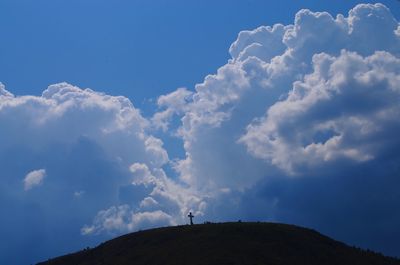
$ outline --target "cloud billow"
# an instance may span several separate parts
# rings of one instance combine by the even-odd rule
[[[313,72],[305,76],[303,81],[298,81],[293,84],[293,88],[286,99],[278,102],[269,108],[266,117],[248,126],[246,134],[239,140],[247,146],[249,152],[255,156],[266,160],[290,173],[297,174],[304,174],[304,166],[311,168],[333,163],[341,159],[362,163],[383,155],[394,145],[398,146],[399,142],[393,131],[398,131],[400,125],[396,118],[400,110],[398,102],[400,91],[398,87],[398,80],[400,72],[400,60],[389,53],[383,52],[377,52],[365,58],[353,52],[343,51],[339,57],[333,57],[323,53],[313,56]],[[300,169],[296,170],[298,164]]]
[[[34,170],[30,172],[25,176],[24,181],[24,186],[25,190],[29,190],[36,186],[40,185],[43,181],[44,177],[46,176],[46,172],[45,169],[40,169],[38,170]]]
[[[197,84],[194,90],[180,88],[158,99],[158,108],[152,117],[146,119],[127,97],[109,95],[63,83],[51,85],[39,96],[15,96],[0,84],[0,166],[1,170],[0,205],[9,214],[0,220],[1,233],[12,241],[0,244],[0,254],[7,247],[10,251],[0,257],[0,263],[24,264],[75,250],[118,234],[150,227],[185,223],[187,212],[192,211],[196,216],[196,221],[257,220],[283,221],[313,227],[342,240],[383,251],[387,254],[400,255],[398,246],[400,214],[396,211],[400,206],[400,193],[397,188],[400,183],[399,127],[400,71],[400,26],[387,7],[380,4],[363,4],[353,8],[347,16],[339,15],[335,18],[325,12],[298,11],[293,25],[278,24],[240,33],[230,48],[231,59],[214,74],[206,76],[203,83]],[[184,158],[171,157],[164,145],[171,135],[183,141]],[[29,249],[25,258],[16,253],[22,248]],[[176,173],[168,171],[166,167],[172,167]],[[56,240],[61,237],[66,238],[62,243]]]
[[[135,209],[133,205],[148,197],[158,198],[163,196],[146,188],[143,181],[137,184],[135,191],[143,195],[136,201],[123,201],[121,190],[125,190],[129,197],[133,191],[125,188],[132,186],[134,176],[128,168],[135,163],[148,165],[149,171],[162,172],[161,167],[170,160],[161,140],[147,133],[149,122],[127,98],[120,96],[111,96],[88,89],[81,89],[66,83],[49,86],[40,96],[14,96],[1,85],[0,90],[0,165],[1,169],[0,202],[1,207],[12,214],[6,215],[1,221],[1,231],[4,236],[13,240],[0,244],[1,249],[8,248],[12,251],[1,251],[0,263],[28,263],[66,252],[92,244],[110,235],[142,228],[145,224],[162,225],[169,217],[168,225],[181,216],[173,217],[159,209]],[[129,226],[123,223],[118,225],[102,227],[96,226],[90,231],[98,237],[82,237],[81,230],[89,225],[95,217],[109,209],[126,209],[131,206],[135,221]],[[30,249],[25,256],[18,255],[23,242],[23,248]],[[175,202],[168,199],[169,204],[174,205]],[[102,236],[99,231],[107,232]],[[65,240],[56,240],[65,236]]]
[[[388,8],[381,4],[361,4],[353,8],[347,16],[339,15],[335,18],[328,13],[302,10],[297,13],[293,25],[264,26],[254,30],[241,32],[230,48],[232,58],[213,75],[207,76],[203,83],[197,85],[193,94],[184,106],[180,105],[181,114],[177,113],[181,123],[176,132],[183,139],[186,158],[177,161],[175,168],[183,181],[215,197],[207,203],[206,216],[223,214],[231,218],[242,217],[290,222],[314,227],[348,242],[374,248],[398,256],[400,249],[393,247],[400,232],[394,223],[400,219],[395,210],[400,204],[399,192],[390,188],[399,184],[399,128],[400,70],[400,26]],[[175,106],[164,106],[166,112]],[[225,204],[231,205],[233,209],[226,209]],[[382,228],[382,234],[376,231],[377,227]],[[386,221],[391,226],[383,228]]]
[[[176,131],[183,139],[187,157],[177,163],[176,168],[186,182],[201,186],[221,188],[230,187],[237,188],[250,187],[278,167],[286,175],[307,174],[307,170],[320,167],[341,159],[362,162],[366,162],[382,154],[385,144],[377,138],[398,127],[395,117],[398,112],[399,48],[399,24],[383,4],[362,4],[351,10],[348,17],[339,14],[335,19],[330,14],[302,10],[297,13],[294,25],[285,26],[278,24],[271,27],[261,27],[253,31],[242,32],[230,48],[232,58],[229,63],[220,68],[216,74],[207,76],[203,83],[197,85],[196,90],[185,106],[179,103],[178,107],[183,110],[181,127]],[[379,41],[368,41],[377,27],[381,29]],[[247,157],[248,154],[266,161],[263,165]],[[163,112],[178,108],[170,104]],[[175,91],[167,97],[177,96]],[[241,164],[235,164],[235,160],[240,160]]]

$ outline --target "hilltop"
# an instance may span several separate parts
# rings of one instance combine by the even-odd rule
[[[87,249],[40,263],[37,265],[87,265],[102,264],[106,265],[151,264],[175,265],[186,264],[196,265],[201,264],[213,265],[236,264],[244,265],[249,264],[254,265],[258,264],[279,265],[327,265],[334,264],[339,265],[400,265],[400,260],[383,256],[383,255],[369,251],[365,251],[334,240],[319,233],[317,231],[296,226],[276,223],[238,223],[215,223],[189,226],[189,225],[153,229],[129,234],[107,241],[92,249]]]

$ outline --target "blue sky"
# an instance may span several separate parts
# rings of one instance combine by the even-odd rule
[[[195,214],[195,222],[236,220],[285,222],[313,228],[338,240],[400,257],[399,239],[400,175],[399,106],[400,92],[400,5],[398,1],[383,1],[379,4],[358,5],[361,1],[204,1],[0,0],[0,207],[3,212],[0,221],[0,234],[7,239],[0,243],[0,264],[28,264],[97,244],[120,234],[158,226],[185,224],[189,210]]]

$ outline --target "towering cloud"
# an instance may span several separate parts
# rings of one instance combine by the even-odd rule
[[[206,216],[222,213],[229,218],[243,217],[294,222],[314,227],[347,241],[399,254],[400,249],[394,248],[394,235],[399,235],[400,231],[394,224],[400,217],[394,210],[400,203],[400,192],[391,188],[399,184],[399,135],[400,89],[400,26],[387,7],[381,4],[361,4],[350,10],[348,16],[339,15],[335,18],[326,12],[298,11],[293,25],[264,26],[254,30],[241,32],[230,48],[231,60],[195,87],[195,91],[183,106],[177,91],[163,97],[180,104],[159,105],[166,108],[161,113],[176,113],[179,119],[152,119],[164,127],[178,124],[176,131],[183,141],[186,157],[178,161],[175,167],[182,181],[213,197],[208,199]],[[231,210],[226,210],[225,204],[232,206]],[[382,229],[381,233],[376,232],[377,226]]]
[[[388,141],[387,135],[399,126],[395,118],[398,113],[400,36],[398,23],[387,8],[381,4],[366,4],[356,6],[347,17],[339,15],[334,19],[330,14],[302,10],[297,13],[294,25],[285,26],[277,24],[272,27],[261,27],[253,31],[243,31],[229,49],[233,58],[214,75],[207,76],[203,83],[197,85],[195,93],[185,95],[191,98],[186,104],[182,103],[180,90],[159,98],[160,106],[167,106],[164,111],[156,114],[154,121],[165,128],[167,119],[161,120],[161,113],[178,113],[176,109],[182,110],[182,124],[177,131],[184,141],[187,157],[175,166],[184,181],[202,188],[243,188],[250,187],[268,175],[276,175],[275,170],[279,168],[284,175],[308,175],[310,170],[341,160],[357,162],[368,162],[384,154],[388,147],[397,144],[397,140]],[[162,104],[165,98],[169,99],[170,105]],[[379,38],[370,38],[379,31]],[[252,160],[249,155],[265,161]]]
[[[112,234],[131,231],[151,225],[174,224],[182,221],[180,211],[199,202],[189,203],[191,196],[180,198],[180,187],[167,177],[161,167],[169,162],[169,158],[162,141],[146,132],[150,124],[131,103],[127,98],[120,96],[111,96],[88,89],[81,89],[65,83],[50,86],[39,96],[26,96],[16,97],[6,90],[2,84],[0,88],[0,163],[1,167],[0,198],[0,205],[5,212],[12,213],[3,216],[0,221],[2,235],[15,240],[0,243],[1,252],[0,263],[27,263],[46,258],[48,254],[55,255],[82,247]],[[29,253],[21,256],[16,253],[21,250],[22,241]],[[157,200],[156,207],[150,207],[150,199]],[[99,235],[94,237],[82,237],[81,233]],[[67,237],[63,242],[55,239],[60,237]],[[33,172],[31,168],[43,168]]]

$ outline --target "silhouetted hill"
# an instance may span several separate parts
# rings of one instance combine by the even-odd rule
[[[315,231],[291,225],[272,223],[224,223],[169,227],[142,231],[125,235],[106,242],[95,248],[56,258],[39,264],[70,265],[95,265],[99,264],[120,265],[134,264],[139,265],[145,264],[150,265],[168,265],[193,264],[212,265],[237,264],[244,265],[248,264],[255,265],[259,264],[278,265],[328,265],[332,264],[339,265],[373,265],[400,264],[400,260],[386,257],[380,254],[361,250],[331,239]]]

